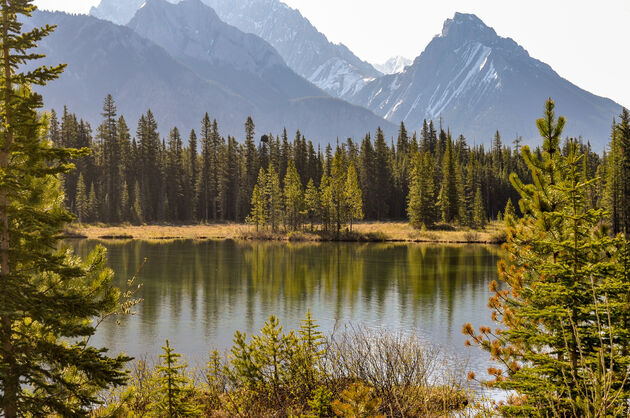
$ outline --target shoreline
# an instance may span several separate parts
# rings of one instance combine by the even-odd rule
[[[165,241],[186,240],[201,241],[216,240],[308,242],[373,242],[459,244],[500,244],[506,241],[503,222],[493,221],[483,230],[473,230],[448,226],[441,229],[419,230],[404,222],[366,222],[355,224],[352,231],[342,231],[340,236],[318,232],[311,232],[309,229],[285,232],[257,231],[254,226],[245,224],[220,224],[169,225],[165,224],[147,225],[108,225],[100,224],[94,225],[72,224],[67,227],[63,236],[64,239],[85,239],[107,241],[139,240],[144,241]]]

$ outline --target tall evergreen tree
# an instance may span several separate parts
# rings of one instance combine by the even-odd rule
[[[388,203],[390,201],[392,186],[391,172],[389,163],[389,150],[385,141],[383,132],[380,127],[377,130],[374,148],[374,163],[375,179],[373,195],[375,210],[375,217],[379,220],[384,220],[389,216],[390,206]]]
[[[345,209],[350,226],[350,230],[352,232],[353,222],[364,218],[363,207],[363,202],[361,190],[359,186],[356,168],[353,162],[351,162],[348,167],[344,193]]]
[[[434,169],[434,164],[430,153],[427,151],[416,154],[411,174],[407,211],[412,226],[419,228],[424,227],[431,228],[437,220],[437,209],[436,205],[434,179],[433,175]]]
[[[320,207],[321,205],[319,192],[312,178],[310,178],[305,191],[304,201],[306,208],[307,218],[311,225],[311,231],[313,231],[315,223],[320,212]]]
[[[108,221],[114,222],[119,219],[119,212],[122,189],[122,181],[121,150],[118,136],[117,111],[112,95],[108,94],[104,100],[103,109],[103,121],[97,130],[97,136],[101,142],[103,147],[103,160],[104,178],[106,198],[106,216]]]
[[[304,205],[304,195],[300,178],[296,168],[292,160],[290,160],[288,164],[287,171],[284,181],[284,188],[285,210],[287,220],[286,223],[292,230],[297,230],[301,223],[301,217]]]
[[[458,219],[459,213],[459,200],[460,196],[458,193],[458,169],[452,142],[449,137],[446,143],[445,150],[442,162],[442,167],[441,174],[442,178],[439,197],[439,203],[443,221],[449,223],[453,222]]]
[[[525,184],[514,174],[510,178],[521,195],[520,206],[524,216],[520,221],[509,218],[508,239],[506,247],[509,256],[499,264],[499,273],[505,288],[493,282],[490,288],[494,294],[488,302],[493,311],[492,318],[501,328],[481,327],[477,334],[470,324],[464,325],[464,332],[496,359],[504,369],[489,368],[495,386],[516,391],[500,412],[512,416],[621,416],[627,414],[630,397],[630,359],[627,352],[630,336],[628,332],[628,295],[630,291],[630,275],[627,262],[628,244],[622,237],[612,238],[598,233],[604,212],[588,207],[585,197],[586,182],[581,179],[581,157],[573,140],[566,155],[562,155],[559,143],[565,122],[564,118],[555,119],[553,101],[547,100],[544,116],[536,122],[544,141],[541,159],[526,147],[522,148],[523,157],[532,172],[533,184]]]
[[[124,356],[112,358],[106,356],[105,351],[87,345],[84,339],[93,334],[92,318],[116,311],[119,294],[111,285],[112,274],[105,265],[104,249],[98,247],[85,262],[65,250],[56,251],[63,226],[72,218],[62,206],[57,176],[73,169],[69,161],[86,155],[86,150],[79,151],[55,146],[45,139],[47,120],[36,115],[36,109],[42,108],[42,97],[30,89],[30,84],[43,85],[57,77],[65,66],[41,67],[28,71],[24,70],[29,62],[42,56],[28,51],[55,29],[50,25],[22,33],[22,22],[36,9],[31,0],[14,0],[0,2],[0,41],[3,51],[0,62],[0,171],[0,414],[7,418],[22,416],[75,416],[86,413],[96,401],[96,392],[110,385],[125,383],[125,374],[122,369],[128,358]]]

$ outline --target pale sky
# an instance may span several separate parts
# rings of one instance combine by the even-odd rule
[[[630,0],[361,0],[281,0],[297,9],[334,43],[342,42],[361,58],[372,63],[380,63],[397,54],[412,59],[419,55],[433,37],[440,32],[444,19],[452,17],[456,11],[475,14],[502,36],[512,38],[536,58],[551,65],[562,77],[593,93],[610,98],[630,108],[630,55],[628,44],[630,40]],[[40,8],[87,14],[91,6],[98,4],[99,0],[34,0]]]

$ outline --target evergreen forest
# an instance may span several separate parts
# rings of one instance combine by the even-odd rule
[[[520,152],[522,138],[505,141],[497,130],[490,147],[469,144],[463,135],[454,135],[442,122],[424,121],[422,131],[410,133],[401,122],[397,138],[386,139],[380,129],[357,141],[350,138],[329,143],[324,149],[315,145],[298,131],[290,138],[285,128],[281,135],[265,134],[258,138],[252,118],[244,122],[244,140],[221,135],[218,121],[205,114],[198,129],[184,134],[175,126],[163,137],[151,110],[140,116],[134,133],[122,114],[118,116],[114,99],[109,94],[104,101],[102,123],[95,129],[64,107],[62,115],[51,112],[49,137],[57,146],[90,149],[90,155],[74,161],[77,169],[63,178],[66,206],[81,223],[178,223],[250,222],[261,228],[276,231],[319,227],[330,232],[350,227],[357,221],[409,220],[413,226],[431,228],[448,225],[482,229],[489,220],[502,218],[506,210],[517,211],[518,194],[509,182],[511,172],[526,180],[531,178]],[[585,154],[582,169],[587,179],[599,179],[589,187],[589,201],[593,206],[620,207],[616,200],[625,185],[620,171],[627,152],[624,133],[628,122],[628,113],[625,109],[613,125],[610,148],[600,156],[589,143],[578,140],[579,151]],[[616,231],[622,213],[611,211]],[[568,153],[569,140],[564,139],[563,152]],[[532,151],[540,156],[541,148]]]

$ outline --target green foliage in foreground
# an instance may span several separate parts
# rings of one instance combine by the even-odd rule
[[[111,394],[107,406],[95,412],[94,416],[235,416],[328,417],[333,416],[356,417],[441,415],[463,408],[469,399],[462,386],[463,379],[452,376],[433,377],[430,372],[437,367],[454,368],[442,354],[423,345],[414,336],[367,331],[361,328],[344,331],[327,338],[319,331],[319,327],[308,312],[298,331],[285,333],[277,318],[272,315],[257,335],[250,338],[237,330],[229,355],[223,357],[213,350],[205,369],[194,374],[187,372],[169,343],[163,348],[162,363],[152,372],[141,361],[133,373],[128,387]]]
[[[500,328],[481,327],[477,334],[470,324],[464,325],[464,333],[489,353],[501,366],[487,370],[493,377],[491,385],[516,392],[500,410],[507,416],[542,416],[587,417],[625,416],[629,413],[630,391],[630,247],[623,235],[611,237],[600,230],[606,215],[601,209],[593,209],[588,201],[588,190],[592,183],[583,172],[583,158],[575,143],[570,141],[567,152],[561,154],[560,141],[565,119],[555,119],[553,102],[548,100],[543,117],[536,122],[544,140],[542,157],[532,154],[528,147],[523,147],[523,156],[532,174],[533,184],[525,184],[516,176],[512,175],[512,182],[521,195],[520,206],[524,218],[516,219],[511,208],[506,207],[506,220],[508,224],[507,261],[499,263],[499,273],[503,286],[492,282],[489,305],[494,311],[492,317]]]
[[[25,72],[27,62],[42,57],[29,51],[37,42],[51,33],[55,27],[45,26],[22,34],[22,23],[35,9],[31,0],[13,0],[0,3],[0,42],[2,46],[0,86],[0,224],[0,416],[11,418],[18,416],[76,416],[84,414],[97,400],[97,392],[112,385],[122,384],[126,381],[125,363],[130,359],[125,356],[109,357],[106,350],[90,346],[87,342],[96,329],[93,321],[125,310],[128,305],[120,306],[121,293],[111,285],[112,273],[106,266],[104,249],[99,247],[84,261],[67,250],[56,251],[64,225],[73,219],[63,206],[63,196],[60,190],[58,176],[70,172],[73,166],[69,161],[86,155],[88,151],[55,147],[46,138],[48,120],[37,115],[36,110],[42,107],[42,97],[31,90],[30,84],[44,85],[62,72],[64,66],[38,68]],[[82,210],[85,211],[86,187],[81,187]]]

